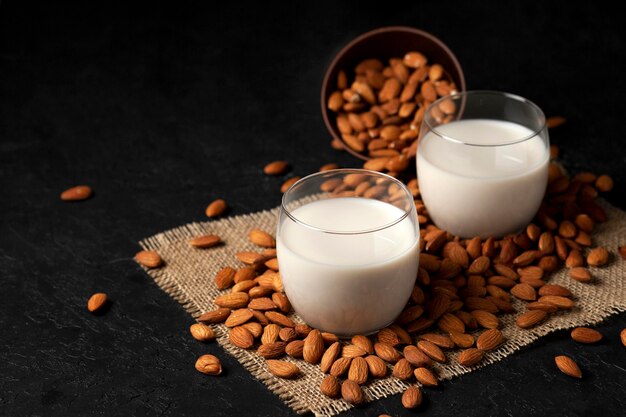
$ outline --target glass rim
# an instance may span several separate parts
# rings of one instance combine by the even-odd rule
[[[432,132],[437,136],[448,141],[462,145],[470,146],[491,148],[503,146],[509,146],[527,141],[539,135],[546,127],[546,118],[544,113],[540,107],[532,101],[516,94],[492,90],[472,90],[470,91],[457,92],[440,98],[433,102],[426,110],[423,121],[429,128],[429,133]],[[468,97],[475,95],[489,95],[500,96],[520,102],[530,107],[536,111],[542,120],[540,127],[534,130],[529,134],[521,138],[502,143],[494,144],[482,144],[470,143],[466,141],[443,134],[429,123],[427,116],[431,114],[431,109],[447,99],[453,99],[459,97]],[[501,119],[492,119],[496,121]]]
[[[404,183],[393,177],[377,171],[357,168],[339,168],[310,174],[302,178],[289,187],[282,196],[281,203],[281,212],[283,212],[294,222],[311,230],[323,233],[339,235],[356,235],[372,233],[389,228],[399,223],[408,217],[414,209],[414,204],[412,204],[408,210],[402,209],[394,205],[393,206],[403,211],[402,215],[393,221],[374,228],[354,231],[341,231],[326,229],[309,224],[297,218],[286,206],[286,199],[295,187],[300,184],[325,175],[340,173],[363,173],[388,179],[399,185],[404,192],[411,203],[413,203],[413,198],[411,193]],[[348,198],[365,198],[363,197],[345,197]],[[384,202],[384,203],[392,205],[390,203]]]

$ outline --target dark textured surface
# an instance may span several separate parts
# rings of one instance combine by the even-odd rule
[[[564,164],[573,172],[584,169],[611,174],[617,183],[608,200],[626,210],[623,129],[624,57],[623,22],[616,10],[598,3],[541,5],[537,2],[450,2],[420,1],[405,9],[387,2],[369,6],[346,2],[304,6],[294,1],[272,10],[262,1],[253,6],[231,2],[202,11],[180,4],[131,10],[104,2],[84,10],[86,2],[42,7],[14,1],[0,6],[0,415],[258,415],[263,416],[292,415],[291,411],[215,344],[201,345],[188,336],[190,317],[130,260],[141,238],[190,221],[204,220],[203,210],[211,199],[225,197],[235,215],[277,206],[281,180],[261,175],[263,164],[278,157],[291,161],[296,174],[310,173],[328,161],[357,166],[355,159],[332,150],[319,113],[318,95],[324,68],[336,51],[351,38],[367,30],[392,23],[421,27],[441,37],[457,54],[470,87],[506,90],[532,99],[549,114],[566,115],[568,123],[552,133],[552,142],[561,146]],[[623,313],[599,327],[606,340],[597,346],[578,346],[562,331],[545,338],[500,363],[427,390],[428,401],[420,414],[434,416],[620,415],[626,407],[626,350],[619,342],[618,331],[626,325]],[[193,369],[195,358],[206,351],[221,356],[226,373],[220,378],[203,377]],[[577,359],[586,376],[579,382],[558,373],[552,357],[563,352]],[[96,195],[85,203],[67,204],[57,199],[61,190],[80,183],[93,185]],[[368,405],[349,415],[401,414],[400,400],[397,396]],[[86,298],[94,291],[107,291],[114,303],[103,317],[86,313]]]

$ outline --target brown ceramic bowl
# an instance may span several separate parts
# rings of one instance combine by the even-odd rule
[[[405,53],[415,50],[424,54],[430,62],[436,62],[440,64],[447,70],[448,74],[455,83],[459,91],[466,91],[465,80],[460,64],[450,49],[439,39],[427,32],[409,27],[393,26],[376,29],[359,36],[346,45],[334,58],[327,69],[323,81],[321,95],[321,108],[324,121],[328,130],[332,136],[340,141],[348,152],[361,159],[366,160],[370,158],[354,151],[344,143],[335,122],[335,115],[327,107],[328,96],[334,91],[338,71],[344,69],[350,78],[356,65],[365,58],[373,58],[386,59],[394,57],[403,57]]]

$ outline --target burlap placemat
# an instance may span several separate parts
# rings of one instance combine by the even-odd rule
[[[225,266],[240,267],[234,253],[249,250],[254,251],[259,249],[248,242],[247,235],[249,230],[256,227],[269,231],[275,230],[278,208],[268,211],[230,217],[215,221],[187,224],[142,240],[140,244],[143,248],[157,251],[167,264],[161,268],[146,271],[164,291],[178,301],[194,318],[206,311],[217,308],[212,301],[221,292],[215,285],[213,279],[218,270]],[[575,310],[562,314],[554,314],[548,322],[529,330],[521,330],[515,324],[516,314],[501,315],[502,331],[507,341],[501,347],[487,355],[481,366],[485,366],[502,359],[542,336],[556,330],[600,322],[611,314],[626,311],[626,263],[616,252],[617,246],[626,244],[626,213],[601,200],[610,221],[598,225],[593,235],[594,243],[608,248],[612,258],[609,266],[601,268],[590,268],[595,278],[593,285],[578,283],[567,276],[567,270],[563,269],[553,274],[549,281],[566,285],[577,297],[577,306]],[[256,378],[260,380],[289,406],[298,413],[312,412],[318,416],[331,416],[352,407],[342,400],[332,400],[320,393],[319,387],[324,375],[318,366],[311,365],[301,360],[285,359],[296,362],[302,371],[302,376],[294,380],[286,380],[275,377],[267,371],[264,359],[253,350],[243,350],[231,344],[228,339],[227,327],[219,324],[216,328],[218,343],[233,356]],[[408,385],[392,376],[367,384],[363,389],[370,401],[402,392]],[[227,244],[211,249],[201,250],[191,247],[188,242],[190,237],[210,233],[219,235]],[[454,360],[447,364],[436,364],[436,371],[441,379],[448,379],[474,370],[480,367],[469,369],[459,366]],[[518,311],[523,311],[523,304],[515,300],[514,305]],[[303,322],[297,315],[291,315],[294,321]]]

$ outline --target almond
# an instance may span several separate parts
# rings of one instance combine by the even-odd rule
[[[327,375],[322,381],[320,388],[320,392],[326,396],[330,398],[336,398],[340,396],[341,390],[341,386],[339,380],[335,377],[331,375]]]
[[[430,320],[436,320],[445,313],[448,309],[450,305],[450,300],[447,296],[437,294],[427,306],[428,314]]]
[[[254,322],[249,322],[242,324],[242,328],[243,327],[248,330],[252,334],[255,339],[261,336],[263,332],[263,327],[260,323]]]
[[[416,367],[420,367],[431,366],[432,362],[431,358],[424,353],[414,345],[406,345],[403,351],[405,357],[412,365]]]
[[[592,249],[589,253],[587,257],[587,263],[592,266],[603,266],[608,263],[609,258],[609,254],[607,250],[603,247],[599,247]]]
[[[210,234],[211,235],[205,235],[199,236],[194,238],[189,241],[190,245],[197,248],[210,248],[218,245],[221,243],[221,239],[219,236]]]
[[[438,362],[443,363],[447,361],[446,357],[443,351],[436,345],[426,340],[422,340],[417,343],[417,347],[424,353],[432,359]]]
[[[552,233],[548,231],[541,234],[539,239],[538,246],[539,250],[544,254],[550,254],[554,252],[555,244],[554,239]]]
[[[576,362],[567,356],[563,355],[555,357],[555,362],[559,370],[565,374],[572,377],[577,378],[582,378],[582,373]]]
[[[413,409],[418,407],[421,405],[423,398],[422,392],[420,388],[416,386],[409,386],[404,392],[401,398],[402,405],[407,409]]]
[[[595,186],[599,191],[604,192],[608,192],[612,190],[614,185],[613,179],[610,176],[606,175],[601,175],[596,179],[595,184]]]
[[[386,343],[380,342],[374,344],[374,348],[376,355],[386,362],[392,363],[396,363],[401,357],[400,353],[392,346]]]
[[[365,352],[369,354],[373,354],[374,352],[373,344],[371,340],[366,336],[360,335],[354,335],[351,340],[352,344],[361,347]]]
[[[623,330],[620,332],[620,337],[623,345],[626,346],[626,328],[625,329],[621,329]]]
[[[438,334],[430,333],[426,333],[418,336],[422,339],[430,342],[442,348],[451,349],[455,347],[454,341],[447,336]]]
[[[420,52],[413,51],[405,54],[402,61],[407,67],[412,68],[419,68],[425,66],[427,62],[427,58]]]
[[[308,335],[304,341],[303,356],[304,360],[312,364],[317,364],[321,359],[323,355],[324,351],[324,342],[321,335],[320,331],[314,328]]]
[[[285,351],[286,343],[281,341],[280,342],[268,343],[260,345],[258,349],[257,348],[257,353],[261,356],[267,359],[272,359],[280,357],[284,355]]]
[[[398,335],[392,330],[388,328],[384,328],[379,331],[377,335],[377,338],[379,342],[385,343],[391,346],[397,346],[400,342]],[[366,350],[369,354],[373,353],[373,349]],[[374,347],[367,345],[368,349]]]
[[[594,329],[589,328],[585,327],[577,327],[571,331],[571,335],[572,339],[580,343],[590,344],[591,343],[595,343],[601,340],[603,336],[600,332]]]
[[[278,160],[269,163],[264,167],[263,172],[267,175],[272,175],[272,176],[284,174],[288,169],[289,165],[288,162],[282,160]]]
[[[494,264],[493,266],[496,272],[500,275],[511,279],[515,281],[519,279],[519,275],[512,269],[505,265],[501,264]]]
[[[254,266],[266,261],[264,256],[256,252],[246,251],[236,253],[236,258],[245,264]]]
[[[280,313],[275,311],[266,311],[265,316],[273,323],[280,325],[284,327],[294,327],[294,325],[293,321],[283,314]]]
[[[352,361],[348,371],[348,379],[355,382],[360,385],[364,384],[367,380],[368,376],[368,367],[367,363],[364,358],[360,357],[355,357]]]
[[[219,296],[215,298],[214,303],[220,307],[229,308],[233,309],[246,307],[249,301],[249,295],[244,292],[238,292],[234,293],[230,293]]]
[[[421,383],[426,386],[437,386],[438,382],[437,377],[428,369],[424,367],[419,367],[414,370],[414,375],[417,380]]]
[[[278,377],[288,379],[295,378],[300,372],[299,367],[293,363],[288,362],[284,361],[270,359],[266,361],[268,370],[269,372]]]
[[[258,246],[269,248],[274,248],[276,245],[276,240],[268,233],[262,230],[258,229],[252,229],[248,234],[248,238],[250,242]]]
[[[618,252],[619,252],[622,259],[626,259],[626,245],[623,245],[618,247]]]
[[[534,251],[526,251],[521,254],[515,258],[513,260],[513,264],[516,266],[525,266],[529,265],[534,262],[537,257],[537,253]]]
[[[248,293],[254,288],[263,288],[261,287],[257,287],[257,283],[256,282],[251,280],[246,280],[248,281],[243,281],[236,284],[231,288],[231,293],[237,293],[241,292],[244,293]]]
[[[295,340],[293,341],[288,343],[285,348],[285,352],[290,356],[296,358],[302,358],[303,354],[303,351],[304,341],[300,340]]]
[[[558,231],[560,236],[564,238],[573,238],[576,236],[577,232],[576,227],[572,222],[568,220],[565,220],[560,223]]]
[[[470,348],[463,351],[459,354],[457,359],[459,364],[465,367],[469,367],[473,366],[482,360],[484,353],[481,349]]]
[[[542,286],[538,291],[539,296],[552,295],[567,297],[572,297],[572,294],[570,290],[560,285],[556,284],[549,284]]]
[[[245,281],[253,280],[256,276],[257,274],[254,268],[249,266],[245,266],[247,267],[243,267],[236,271],[234,278],[234,283],[239,283]]]
[[[451,340],[455,343],[456,346],[463,348],[468,348],[474,345],[474,338],[472,335],[463,333],[455,332],[450,332],[450,336]]]
[[[341,342],[332,343],[324,353],[321,359],[320,368],[323,373],[328,373],[330,370],[333,364],[339,356],[341,349]]]
[[[163,262],[159,254],[154,251],[144,250],[139,252],[135,255],[135,259],[138,263],[147,268],[155,268],[161,266]]]
[[[437,323],[440,329],[444,332],[448,333],[454,331],[461,333],[465,333],[465,325],[462,320],[453,314],[447,313],[440,317]]]
[[[229,336],[229,340],[236,346],[245,349],[249,349],[254,343],[254,337],[250,331],[243,327],[240,326],[230,329]]]
[[[226,202],[222,199],[217,199],[210,203],[207,207],[205,211],[206,216],[210,218],[217,217],[224,213],[227,207]]]
[[[556,305],[546,302],[542,302],[536,301],[538,302],[533,302],[526,305],[527,310],[541,310],[546,312],[547,313],[553,313],[557,311],[558,311],[558,307]]]
[[[277,305],[270,298],[266,297],[253,298],[248,304],[248,307],[255,310],[265,311],[266,310],[272,310],[277,308]]]
[[[575,302],[569,298],[558,296],[543,296],[539,298],[539,302],[545,302],[553,304],[560,309],[571,309],[575,306]]]
[[[230,314],[231,310],[228,308],[219,308],[216,310],[210,311],[203,314],[197,318],[198,321],[203,323],[210,324],[222,323],[227,319]]]
[[[392,374],[395,377],[402,380],[406,380],[410,379],[413,374],[413,369],[410,363],[406,358],[402,358],[394,365]],[[354,360],[353,363],[354,366]],[[361,359],[363,358],[358,358]]]
[[[214,281],[218,289],[224,289],[229,287],[233,284],[236,273],[235,269],[228,267],[224,267],[215,275]]]
[[[291,310],[291,306],[289,301],[285,294],[278,292],[276,292],[272,294],[272,300],[276,305],[283,313],[287,313]]]
[[[331,93],[328,100],[327,107],[331,110],[335,112],[338,112],[341,108],[343,106],[344,102],[341,92],[337,91]]]
[[[254,310],[252,310],[253,316],[254,314],[254,319],[263,326],[265,326],[269,324],[270,323],[266,316],[262,312]]]
[[[278,340],[281,328],[276,324],[272,323],[265,326],[261,339],[261,343],[264,344],[274,343]]]
[[[396,333],[398,337],[400,344],[410,344],[412,343],[412,339],[409,333],[402,327],[396,324],[389,325],[389,329]]]
[[[364,348],[358,345],[348,344],[350,345],[344,345],[341,354],[342,357],[347,357],[352,358],[357,357],[364,356],[368,353],[367,352]]]
[[[353,381],[347,380],[342,383],[341,390],[342,398],[347,402],[354,405],[359,405],[365,402],[365,397],[363,392],[359,385]]]
[[[487,330],[480,335],[476,341],[476,347],[484,351],[492,350],[498,347],[505,340],[500,330],[494,328]]]
[[[468,274],[483,274],[489,268],[490,264],[490,259],[485,256],[478,256],[471,264],[468,269]]]
[[[465,306],[469,311],[478,310],[482,310],[487,311],[491,313],[497,313],[499,309],[493,302],[487,299],[480,297],[467,297],[465,300]]]
[[[60,194],[60,199],[64,201],[80,201],[88,199],[92,194],[92,190],[90,186],[84,185],[80,185],[68,189],[64,191]]]
[[[335,360],[330,369],[330,374],[336,377],[342,376],[348,369],[353,359],[354,358],[348,357],[342,357]]]
[[[279,335],[280,340],[284,341],[285,342],[290,342],[296,339],[297,335],[294,329],[292,328],[287,327],[280,330]]]
[[[307,336],[310,332],[312,328],[306,324],[302,323],[301,324],[297,324],[294,326],[294,330],[295,330],[298,336],[303,338]]]
[[[235,327],[243,324],[249,320],[253,317],[252,311],[246,308],[236,310],[232,311],[228,318],[226,319],[225,324],[228,327]]]
[[[387,372],[387,366],[383,360],[377,356],[373,355],[369,355],[364,358],[368,367],[369,373],[372,377],[377,378],[382,378],[386,376]]]
[[[319,172],[322,172],[337,169],[341,167],[336,163],[328,163],[319,168]]]
[[[491,313],[483,310],[475,310],[470,313],[482,327],[490,329],[499,327],[499,321],[498,317]]]
[[[540,310],[531,310],[524,313],[517,318],[516,323],[518,327],[526,329],[532,327],[541,322],[547,317],[547,312]]]
[[[108,299],[107,294],[103,293],[95,293],[88,299],[87,306],[88,311],[92,313],[98,312],[100,310],[107,304]]]
[[[562,125],[566,122],[565,118],[561,116],[551,116],[546,119],[546,126],[550,129],[552,129],[558,127]]]
[[[214,332],[210,327],[203,324],[195,323],[190,326],[190,332],[193,337],[197,340],[203,342],[214,340],[216,336]]]
[[[221,364],[219,360],[215,355],[206,354],[199,357],[196,362],[195,365],[196,370],[204,374],[209,375],[217,375],[221,374],[222,370]]]
[[[450,250],[448,254],[448,258],[457,264],[464,268],[467,268],[469,264],[469,258],[467,252],[460,244],[456,243],[452,243],[450,246]]]
[[[537,298],[535,289],[527,283],[521,283],[514,286],[510,291],[512,295],[521,300],[528,301],[533,301]]]
[[[273,291],[271,288],[255,286],[248,291],[248,293],[251,299],[262,298],[260,297],[265,297],[273,293]]]

